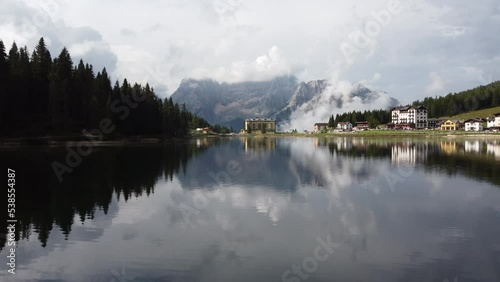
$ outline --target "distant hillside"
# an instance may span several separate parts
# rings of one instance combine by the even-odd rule
[[[433,97],[428,97],[421,101],[417,101],[413,102],[413,105],[417,105],[424,104],[429,110],[429,117],[432,118],[456,116],[460,114],[500,106],[500,80],[486,85],[477,87],[473,89],[457,93],[451,93],[445,96],[432,98]]]
[[[468,112],[457,115],[450,117],[441,117],[438,119],[446,119],[465,120],[475,118],[485,118],[494,114],[499,113],[500,113],[500,106],[496,107],[481,110],[473,111]]]

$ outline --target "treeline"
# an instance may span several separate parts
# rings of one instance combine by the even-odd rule
[[[336,114],[335,117],[332,114],[327,125],[331,128],[336,128],[339,122],[351,122],[354,126],[356,122],[367,121],[370,128],[376,128],[378,125],[390,123],[392,119],[391,116],[391,111],[385,110],[375,110],[367,111],[365,110],[364,112],[358,111],[347,112],[342,114]]]
[[[421,101],[418,100],[412,103],[412,105],[424,105],[429,109],[428,114],[429,118],[448,117],[471,111],[474,111],[493,107],[500,106],[500,80],[486,85],[477,87],[473,89],[457,93],[450,93],[446,96],[431,98],[433,97],[428,97]]]
[[[185,107],[175,103],[170,99],[160,99],[149,85],[131,84],[125,78],[121,84],[117,80],[113,85],[105,68],[95,74],[92,65],[81,61],[75,66],[66,47],[53,60],[42,37],[31,55],[26,47],[19,48],[14,41],[8,54],[4,44],[0,39],[0,135],[24,135],[52,133],[77,133],[84,129],[90,130],[101,127],[103,123],[109,128],[113,128],[113,134],[132,135],[148,135],[163,134],[169,136],[185,136],[191,129],[211,126],[206,120],[187,111]]]

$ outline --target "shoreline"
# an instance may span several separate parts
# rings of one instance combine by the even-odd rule
[[[107,146],[130,145],[149,145],[188,141],[194,139],[191,137],[176,137],[154,136],[138,136],[114,137],[96,141],[91,141],[88,136],[74,134],[72,135],[40,136],[18,137],[0,137],[0,148],[10,147],[29,146],[59,147],[64,146],[75,146],[81,142],[90,142],[95,146]]]
[[[457,132],[423,131],[400,131],[375,130],[368,131],[341,133],[280,133],[258,134],[209,135],[194,135],[182,137],[150,136],[137,136],[115,137],[93,142],[94,145],[99,146],[139,145],[158,145],[175,142],[184,142],[204,138],[232,138],[236,137],[259,138],[275,138],[290,137],[313,138],[336,138],[340,137],[351,138],[375,138],[379,137],[390,138],[462,138],[485,139],[500,139],[500,133]],[[0,147],[37,146],[48,146],[52,147],[65,146],[75,146],[80,142],[90,142],[88,137],[81,135],[60,135],[56,136],[40,136],[18,137],[0,137]]]

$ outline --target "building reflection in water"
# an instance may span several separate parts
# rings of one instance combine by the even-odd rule
[[[424,162],[426,158],[429,153],[429,143],[417,143],[410,141],[403,141],[405,142],[400,142],[393,144],[391,149],[392,151],[392,159],[391,157],[392,164],[398,165],[401,164],[409,164],[413,165]]]
[[[496,159],[500,159],[500,142],[497,140],[493,141],[488,142],[486,148],[487,154],[493,155],[495,158]]]
[[[457,151],[457,142],[455,141],[442,141],[441,143],[440,141],[440,146],[441,150],[443,153],[451,155],[456,153]]]
[[[465,152],[470,153],[480,153],[481,151],[481,142],[478,140],[465,140],[464,144],[465,150]]]
[[[251,138],[242,138],[243,141],[245,145],[245,152],[253,152],[262,153],[271,151],[271,152],[276,150],[276,138],[260,137],[255,137]]]

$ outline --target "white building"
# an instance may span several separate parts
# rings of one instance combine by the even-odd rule
[[[500,128],[500,113],[498,113],[492,116],[487,119],[487,127],[490,128]]]
[[[465,121],[465,131],[483,131],[483,121],[479,119],[472,119]]]
[[[338,129],[345,131],[352,131],[353,126],[352,125],[350,122],[339,122],[337,126],[337,130]]]
[[[427,128],[428,114],[428,110],[425,106],[421,105],[422,106],[407,106],[395,108],[392,111],[392,122],[395,126],[396,129],[402,127],[400,128],[410,125],[414,125],[416,129],[423,129]]]

